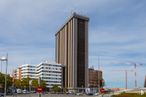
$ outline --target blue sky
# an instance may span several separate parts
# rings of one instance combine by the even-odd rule
[[[124,78],[124,72],[120,71],[118,72],[113,70],[122,70],[126,69],[130,70],[134,68],[132,65],[126,64],[127,62],[142,63],[143,65],[138,67],[137,74],[138,72],[138,86],[143,87],[144,77],[146,74],[146,40],[146,1],[144,0],[52,0],[54,1],[48,0],[4,0],[0,0],[0,56],[4,56],[8,51],[9,57],[9,72],[10,72],[19,65],[27,63],[33,64],[37,64],[42,61],[48,59],[46,60],[55,61],[55,34],[58,29],[66,20],[70,16],[72,12],[76,12],[89,17],[90,18],[89,25],[89,66],[97,68],[98,66],[98,56],[100,56],[100,60],[101,68],[104,72],[104,78],[106,81],[106,87],[125,87]],[[134,73],[129,71],[128,76],[128,88],[134,87]]]

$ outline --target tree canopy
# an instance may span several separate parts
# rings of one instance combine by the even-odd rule
[[[19,79],[15,79],[14,84],[16,88],[27,89],[28,89],[30,85],[29,83],[30,79],[32,82],[31,83],[31,87],[35,89],[36,88],[39,86],[38,81],[37,79],[24,78],[20,80]],[[41,86],[44,88],[46,88],[46,82],[42,80],[41,81],[40,87]]]
[[[4,88],[5,86],[5,74],[1,73],[0,74],[0,84],[1,88]],[[6,75],[7,81],[7,87],[13,86],[12,85],[12,77],[11,79],[10,75]]]

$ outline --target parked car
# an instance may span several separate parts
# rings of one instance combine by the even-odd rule
[[[23,90],[22,93],[26,94],[27,92],[27,90]]]
[[[2,88],[0,88],[0,97],[4,97],[4,89]]]
[[[22,90],[21,89],[17,89],[16,91],[18,94],[22,93]]]
[[[99,93],[95,93],[92,95],[97,96],[99,95]]]
[[[24,90],[21,92],[25,94],[30,93],[29,91],[25,89],[26,90]]]
[[[4,93],[0,93],[0,97],[4,97]]]
[[[83,95],[83,93],[76,93],[77,96],[79,96]]]

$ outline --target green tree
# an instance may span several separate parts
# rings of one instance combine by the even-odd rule
[[[46,88],[46,82],[42,80],[41,81],[40,86],[43,86],[41,87]]]
[[[33,79],[32,82],[32,86],[33,88],[37,88],[39,86],[38,81],[37,79]],[[41,87],[46,88],[46,82],[42,80],[41,79],[40,85]]]
[[[39,86],[38,81],[39,80],[36,79],[32,80],[32,86],[33,88],[37,88]]]
[[[5,80],[4,74],[0,73],[0,85],[3,89],[4,87],[4,78]]]
[[[51,90],[56,93],[57,92],[61,92],[61,88],[57,85],[53,85],[53,88],[52,86]]]
[[[28,77],[29,78],[24,78],[20,80],[16,79],[15,80],[14,85],[18,88],[25,89],[29,89],[29,81],[32,80],[31,87],[34,89],[38,87],[39,86],[38,81],[38,79],[31,79]],[[40,86],[43,86],[41,87],[46,88],[46,82],[42,80],[41,81]]]
[[[12,77],[9,76],[11,75],[7,75],[7,87],[8,87],[12,86],[13,82],[12,81]]]
[[[14,84],[16,88],[22,88],[21,85],[21,80],[17,79],[15,79]]]
[[[23,78],[21,81],[21,85],[23,89],[29,89],[29,82],[30,78]]]
[[[5,86],[5,74],[1,73],[0,74],[0,85],[3,89]],[[6,75],[7,79],[7,87],[13,86],[12,85],[12,77],[11,79],[10,75]]]

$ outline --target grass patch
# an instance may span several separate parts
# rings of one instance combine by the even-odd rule
[[[146,94],[142,95],[134,93],[123,93],[118,95],[114,95],[111,97],[146,97]]]

